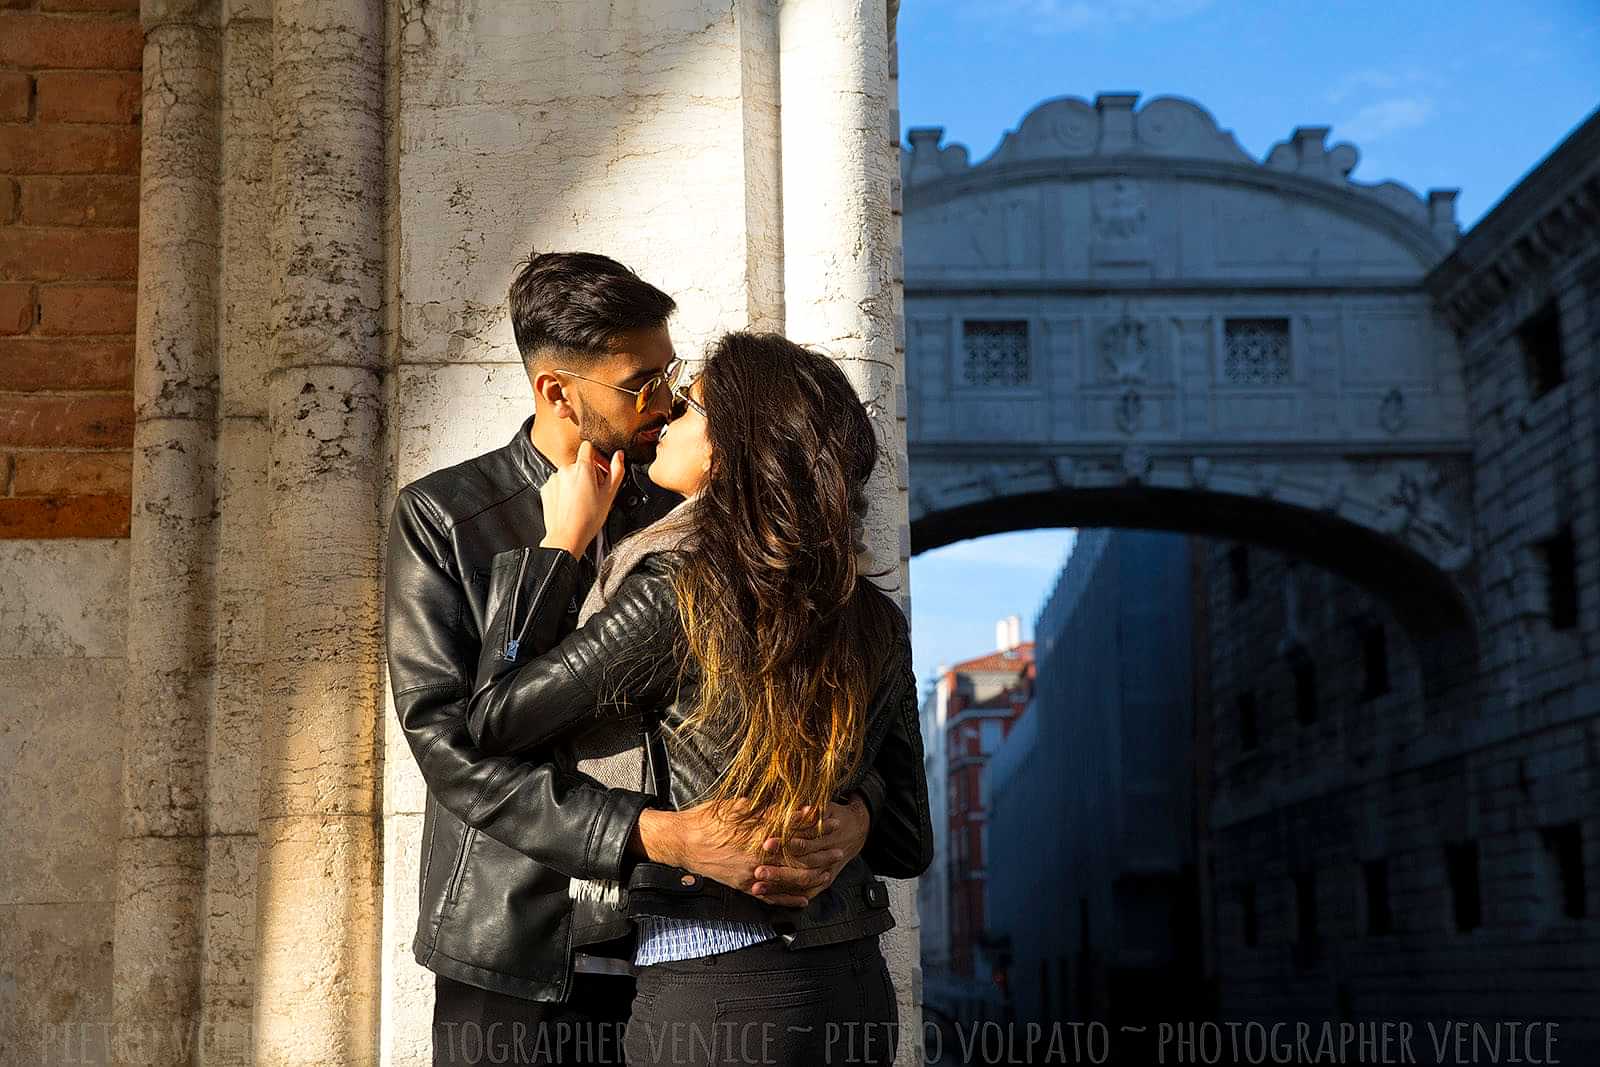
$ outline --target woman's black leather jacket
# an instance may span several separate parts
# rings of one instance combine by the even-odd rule
[[[646,740],[663,722],[677,726],[693,705],[695,680],[678,674],[681,626],[670,581],[676,554],[660,551],[643,555],[600,610],[557,644],[554,639],[574,588],[577,560],[562,549],[518,548],[494,557],[478,677],[468,710],[468,730],[483,753],[510,755],[569,740],[606,718],[637,717]],[[831,885],[802,908],[776,906],[677,867],[642,860],[624,871],[629,913],[769,922],[797,949],[876,934],[894,926],[887,888],[879,876],[909,878],[921,875],[932,862],[933,840],[908,627],[897,609],[898,637],[876,663],[878,682],[868,711],[864,755],[852,780],[842,783],[837,798],[862,785],[865,768],[873,767],[882,779],[882,797],[872,797],[872,833],[866,849],[843,867]],[[660,745],[648,746],[649,775],[663,808],[690,807],[714,782],[720,770],[711,742],[687,736],[668,762]],[[591,943],[620,934],[614,924],[596,923],[574,943]],[[541,649],[549,652],[518,657],[518,649]]]

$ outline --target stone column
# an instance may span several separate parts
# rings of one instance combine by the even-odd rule
[[[204,752],[214,674],[211,640],[214,543],[213,441],[216,415],[216,301],[219,48],[215,4],[147,1],[144,6],[143,131],[135,369],[135,427],[129,567],[128,681],[124,706],[123,793],[113,948],[113,1062],[188,1063],[188,1045],[196,1036],[204,849]]]
[[[270,0],[229,0],[222,15],[222,131],[220,183],[219,398],[216,489],[218,510],[215,638],[217,689],[207,747],[207,840],[201,1006],[203,1063],[208,1067],[247,1067],[253,1062],[250,1035],[255,988],[257,833],[265,630],[268,430],[266,392],[272,316],[270,183],[272,146],[271,85],[272,38]]]
[[[255,1061],[260,1066],[370,1064],[377,1060],[379,882],[376,727],[380,714],[379,498],[385,459],[381,395],[383,343],[384,5],[378,0],[276,0],[273,5],[272,315],[266,397],[268,428],[264,709],[262,714],[256,940]]]
[[[786,333],[791,339],[825,349],[842,365],[861,397],[874,407],[886,458],[868,488],[874,509],[867,528],[868,545],[879,566],[899,567],[901,607],[909,613],[909,536],[903,370],[903,294],[899,283],[900,225],[892,205],[899,172],[897,103],[892,75],[891,8],[884,0],[783,0],[779,20]],[[902,1030],[898,1063],[921,1062],[921,975],[915,881],[891,880],[896,928],[884,938],[885,953],[897,987]]]

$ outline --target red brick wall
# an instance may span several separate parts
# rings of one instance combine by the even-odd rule
[[[0,538],[127,537],[130,511],[130,456],[133,422],[131,385],[137,245],[142,39],[137,0],[0,0]]]

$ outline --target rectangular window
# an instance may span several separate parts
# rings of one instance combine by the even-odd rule
[[[1368,935],[1377,936],[1387,935],[1393,930],[1388,881],[1388,861],[1382,858],[1362,863],[1363,880],[1365,892],[1366,931]]]
[[[1515,334],[1522,355],[1531,398],[1536,399],[1565,381],[1560,318],[1556,302],[1552,300],[1522,323]]]
[[[1559,914],[1567,918],[1581,919],[1587,916],[1586,887],[1581,826],[1577,821],[1544,828],[1540,832],[1546,863],[1547,883],[1559,892]]]
[[[1224,320],[1224,379],[1230,385],[1278,385],[1290,382],[1290,324],[1288,318],[1229,318]]]
[[[1289,653],[1289,661],[1294,683],[1296,718],[1301,725],[1312,725],[1318,717],[1318,700],[1315,664],[1303,645],[1295,645]]]
[[[1250,575],[1248,551],[1247,546],[1239,545],[1230,549],[1228,555],[1233,599],[1236,604],[1244,601],[1250,595]]]
[[[1383,624],[1371,624],[1363,628],[1361,642],[1364,671],[1364,681],[1361,700],[1370,700],[1388,693],[1390,689],[1386,633]]]
[[[1031,382],[1031,374],[1028,323],[1024,320],[965,320],[963,324],[963,342],[964,356],[963,383],[970,386],[1025,386]]]
[[[1569,523],[1553,536],[1535,544],[1535,551],[1540,563],[1546,587],[1547,611],[1550,625],[1553,629],[1564,630],[1575,628],[1578,621],[1578,593],[1576,575],[1575,549],[1571,525]]]
[[[1445,845],[1445,855],[1456,929],[1462,933],[1478,928],[1482,923],[1482,909],[1479,866],[1479,849],[1476,840]]]
[[[1303,946],[1310,946],[1316,944],[1318,937],[1318,921],[1315,873],[1311,871],[1305,871],[1293,876],[1296,914],[1296,941]]]
[[[1256,750],[1259,746],[1259,725],[1254,691],[1247,691],[1240,694],[1237,699],[1237,706],[1239,722],[1240,746],[1243,751],[1248,752]]]
[[[1241,940],[1246,947],[1257,947],[1259,940],[1259,933],[1256,894],[1256,886],[1252,881],[1241,885],[1239,889],[1239,899],[1241,919]]]

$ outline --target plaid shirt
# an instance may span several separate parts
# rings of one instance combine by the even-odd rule
[[[636,917],[639,935],[634,964],[641,966],[673,960],[697,958],[734,950],[779,936],[778,932],[768,924],[718,920],[692,920],[658,916],[641,915]]]

